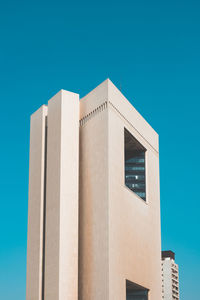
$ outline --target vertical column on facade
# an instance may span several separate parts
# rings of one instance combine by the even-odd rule
[[[34,299],[42,300],[43,278],[43,254],[44,224],[44,213],[45,169],[46,130],[47,106],[43,106],[31,116],[30,141],[30,156],[29,179],[29,196],[28,219],[28,230],[27,253],[27,284],[26,299],[29,300],[36,300]]]
[[[48,104],[48,111],[47,164],[46,212],[46,230],[45,253],[45,300],[73,300],[78,299],[78,204],[79,150],[79,95],[62,90],[52,98]]]

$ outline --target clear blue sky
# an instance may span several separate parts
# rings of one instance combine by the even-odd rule
[[[200,102],[200,2],[192,0],[178,0],[158,1],[154,0],[92,1],[12,1],[1,2],[0,17],[0,96],[1,101],[0,120],[1,143],[0,152],[1,165],[0,186],[0,300],[25,300],[27,219],[28,188],[29,132],[29,117],[35,110],[62,88],[84,95],[108,77],[120,88],[125,95],[160,135],[161,201],[162,227],[162,249],[171,249],[176,252],[176,257],[180,267],[181,300],[199,299],[200,263],[200,206],[199,183],[200,157],[199,153],[200,143],[200,124],[199,120]]]

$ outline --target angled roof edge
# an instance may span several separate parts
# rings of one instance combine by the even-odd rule
[[[156,151],[158,151],[159,147],[158,135],[157,133],[142,116],[127,99],[121,92],[112,82],[110,79],[107,79],[104,81],[84,97],[80,99],[80,119],[94,110],[105,102],[109,102],[139,133],[141,135],[149,142]]]

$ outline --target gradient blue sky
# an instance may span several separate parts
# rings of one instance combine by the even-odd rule
[[[196,0],[180,1],[175,0],[161,1],[150,0],[98,1],[14,1],[1,2],[0,17],[0,97],[1,101],[0,120],[1,141],[0,154],[1,163],[0,188],[0,300],[25,300],[28,184],[29,136],[29,117],[38,107],[45,103],[60,89],[64,89],[79,93],[83,96],[108,77],[120,88],[124,94],[160,135],[161,202],[162,226],[162,249],[171,249],[176,252],[176,257],[180,267],[180,278],[181,300],[199,299],[200,261],[200,209],[199,182],[200,158],[199,154],[200,138],[199,112],[200,108],[200,2]]]

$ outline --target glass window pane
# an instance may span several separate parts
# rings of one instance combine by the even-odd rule
[[[129,131],[125,129],[124,131],[125,153],[125,185],[131,190],[144,200],[146,201],[146,194],[145,173],[145,154],[146,150],[132,135]]]

